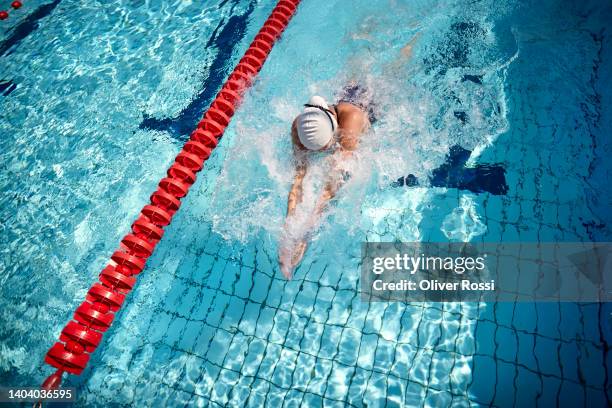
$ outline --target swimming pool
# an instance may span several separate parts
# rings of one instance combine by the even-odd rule
[[[71,377],[64,385],[77,387],[79,406],[162,405],[376,406],[527,405],[605,406],[610,400],[610,305],[601,304],[435,304],[361,303],[358,268],[361,241],[610,241],[610,193],[607,189],[610,121],[611,36],[605,28],[612,14],[598,2],[515,2],[353,1],[349,7],[338,1],[305,0],[262,70],[218,148],[178,213],[125,307],[81,377]],[[2,25],[2,173],[0,376],[1,385],[38,385],[50,372],[42,363],[44,355],[156,185],[197,120],[276,2],[272,1],[223,1],[152,4],[144,1],[84,3],[58,0],[25,6]],[[288,124],[310,94],[317,92],[331,99],[351,79],[359,80],[375,93],[381,116],[355,167],[355,176],[330,212],[293,280],[285,282],[276,265],[276,249],[290,177]],[[488,164],[503,169],[503,175],[461,189],[427,182],[455,145],[472,152],[462,169]],[[393,181],[412,173],[420,185],[392,187]],[[311,176],[306,193],[313,195],[318,180]],[[401,47],[412,43],[411,57],[401,57]],[[322,174],[323,162],[311,174]]]

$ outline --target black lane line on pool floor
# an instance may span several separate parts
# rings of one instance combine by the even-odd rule
[[[44,18],[50,15],[51,13],[62,0],[54,0],[53,2],[41,6],[34,11],[12,29],[11,28],[10,35],[0,43],[0,56],[9,55],[11,50],[19,44],[24,39],[39,27],[39,21]]]
[[[467,167],[466,164],[472,152],[455,144],[450,150],[446,157],[446,162],[433,171],[425,186],[434,187],[456,188],[462,190],[467,190],[476,193],[480,193],[487,192],[494,195],[506,195],[508,188],[505,177],[505,168],[500,164],[478,164],[472,167]],[[394,187],[413,187],[421,184],[417,178],[410,173],[408,176],[401,177],[391,185]]]
[[[222,85],[230,69],[227,64],[244,37],[249,19],[254,9],[255,1],[251,1],[245,13],[241,15],[232,15],[224,26],[225,19],[221,20],[208,41],[206,48],[213,46],[217,49],[217,54],[210,67],[209,73],[203,84],[202,89],[187,106],[176,117],[159,119],[145,113],[142,121],[139,125],[139,129],[156,130],[169,132],[174,139],[183,142],[187,140],[196,123],[200,120],[201,116],[217,93]],[[222,26],[221,32],[217,33]],[[232,8],[236,6],[236,1]]]
[[[27,37],[39,27],[39,21],[44,18],[50,15],[53,10],[54,10],[61,0],[54,0],[53,2],[39,7],[9,31],[9,36],[0,42],[0,57],[10,55],[14,49],[18,46],[21,41]],[[0,82],[0,93],[5,97],[14,91],[18,85],[11,79],[2,79]]]

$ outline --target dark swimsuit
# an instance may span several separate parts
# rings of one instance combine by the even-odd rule
[[[338,103],[344,102],[352,104],[358,107],[367,113],[370,123],[374,124],[377,120],[375,112],[376,106],[371,99],[371,96],[367,94],[367,89],[357,83],[353,84],[350,84],[344,87],[338,99]]]

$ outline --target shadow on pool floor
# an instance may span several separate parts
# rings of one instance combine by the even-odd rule
[[[0,56],[6,55],[24,39],[36,30],[39,26],[39,21],[44,18],[50,15],[55,8],[59,4],[61,0],[55,0],[50,3],[42,5],[32,12],[13,28],[11,30],[7,38],[0,43]]]
[[[425,185],[433,187],[438,187],[455,188],[463,190],[468,190],[475,193],[480,193],[487,192],[494,195],[503,195],[507,193],[508,187],[505,177],[505,168],[499,164],[479,164],[473,167],[466,167],[465,165],[472,152],[455,144],[450,150],[446,158],[446,162],[438,168],[434,170]],[[394,187],[413,187],[421,184],[417,178],[410,173],[409,176],[401,177],[391,185]]]
[[[166,131],[170,133],[173,138],[181,142],[188,140],[189,135],[216,94],[221,87],[227,75],[227,64],[235,50],[240,44],[245,34],[250,17],[255,7],[255,2],[252,0],[244,13],[240,15],[234,15],[232,10],[229,19],[222,19],[214,30],[204,49],[215,47],[218,51],[210,67],[209,74],[204,83],[201,90],[189,104],[179,113],[175,117],[156,118],[145,113],[142,121],[139,126],[140,129]],[[235,5],[240,2],[234,0]]]

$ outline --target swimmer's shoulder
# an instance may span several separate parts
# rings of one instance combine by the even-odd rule
[[[369,127],[369,121],[367,113],[357,106],[347,102],[341,102],[336,105],[340,127],[352,133],[360,134]]]
[[[339,102],[336,106],[337,111],[339,120],[342,121],[343,119],[352,121],[357,120],[367,120],[367,113],[360,107],[356,105],[349,102]]]
[[[338,112],[339,115],[348,113],[352,113],[363,112],[363,110],[358,106],[350,102],[342,101],[341,101],[336,104],[336,108]]]

